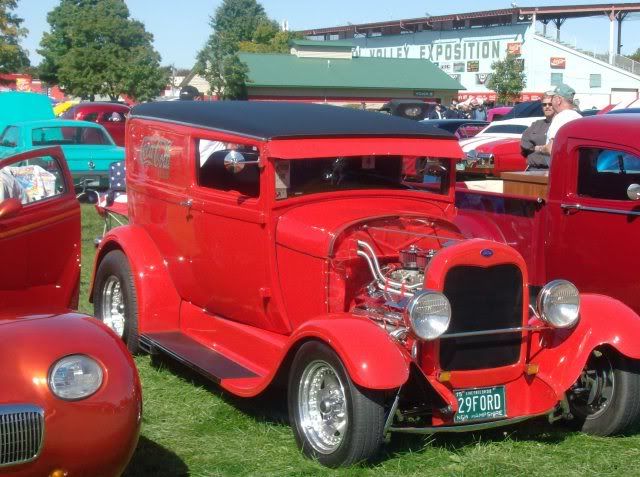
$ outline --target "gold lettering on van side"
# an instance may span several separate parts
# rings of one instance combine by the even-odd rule
[[[150,166],[166,170],[170,169],[170,159],[171,141],[157,136],[148,136],[143,138],[140,153],[140,157],[144,166]]]

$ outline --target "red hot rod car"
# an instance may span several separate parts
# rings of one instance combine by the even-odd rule
[[[0,377],[0,475],[14,477],[82,475],[112,477],[123,472],[136,446],[141,418],[141,390],[136,368],[123,343],[103,324],[93,318],[69,311],[77,306],[80,274],[80,208],[75,196],[72,179],[60,147],[35,150],[0,160],[0,361]]]
[[[165,353],[202,373],[236,396],[251,397],[276,384],[286,382],[290,419],[298,443],[304,452],[328,466],[347,465],[373,456],[388,433],[424,433],[469,431],[511,424],[539,415],[571,419],[584,430],[602,435],[623,432],[639,421],[640,408],[637,404],[640,321],[635,313],[618,301],[599,295],[580,294],[570,282],[559,280],[544,285],[534,305],[529,302],[529,273],[521,254],[507,245],[483,239],[466,239],[454,223],[455,164],[462,153],[455,138],[442,131],[402,119],[328,106],[259,102],[184,102],[171,104],[151,103],[134,107],[128,124],[127,177],[130,223],[107,232],[98,250],[92,289],[96,315],[120,334],[132,352]],[[402,170],[408,156],[420,159],[420,174],[407,179]]]

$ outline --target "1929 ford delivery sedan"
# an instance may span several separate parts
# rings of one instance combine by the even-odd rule
[[[604,296],[580,294],[570,282],[558,279],[542,287],[535,304],[530,304],[528,271],[521,255],[509,246],[485,239],[465,239],[454,223],[454,166],[461,153],[455,137],[422,124],[367,112],[317,105],[233,102],[186,102],[169,104],[147,104],[134,107],[127,128],[127,176],[130,224],[113,229],[105,236],[98,251],[92,292],[96,315],[122,336],[131,351],[163,352],[201,372],[235,395],[250,398],[281,382],[286,384],[291,425],[302,451],[329,466],[345,465],[372,457],[389,432],[425,433],[475,430],[515,423],[539,415],[571,419],[583,430],[602,435],[623,432],[638,421],[640,414],[638,366],[640,325],[637,315],[622,303]],[[410,178],[402,173],[412,164]]]

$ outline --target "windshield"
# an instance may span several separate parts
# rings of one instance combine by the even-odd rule
[[[32,142],[33,146],[68,145],[113,145],[111,138],[100,128],[92,127],[73,127],[65,126],[63,127],[52,127],[34,128],[32,132]]]
[[[528,126],[524,125],[508,124],[501,125],[499,124],[494,126],[490,126],[483,131],[482,134],[494,134],[498,133],[505,134],[522,134],[526,130]]]
[[[382,189],[391,190],[406,190],[418,188],[444,195],[448,194],[450,163],[451,159],[399,156],[350,156],[313,159],[275,160],[276,173],[275,178],[276,199],[280,200],[310,194],[350,190]]]

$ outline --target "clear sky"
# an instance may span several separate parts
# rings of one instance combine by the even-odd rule
[[[511,8],[510,0],[459,0],[455,2],[404,0],[261,0],[262,4],[270,18],[280,22],[287,19],[290,29],[297,30],[341,25],[422,17],[426,15],[440,15],[492,9]],[[197,51],[202,47],[211,32],[210,18],[223,0],[126,0],[132,17],[144,23],[147,30],[154,35],[154,45],[162,57],[162,65],[189,68],[193,65]],[[29,30],[29,35],[21,44],[29,50],[32,65],[38,64],[41,59],[36,51],[43,33],[50,28],[46,20],[46,14],[59,4],[59,0],[18,0],[17,14],[25,20],[23,26]],[[608,48],[609,21],[603,14],[601,18],[568,20],[562,27],[562,39],[572,43],[583,49],[605,52]],[[630,54],[640,47],[640,14],[629,15],[623,23],[623,54]],[[605,3],[605,0],[589,1],[556,0],[552,1],[538,0],[534,1],[517,1],[518,6],[533,6]]]

